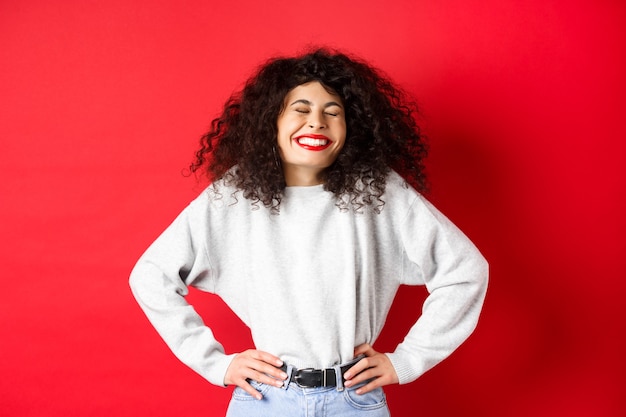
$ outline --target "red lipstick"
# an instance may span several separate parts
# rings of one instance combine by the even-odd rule
[[[312,151],[320,151],[325,149],[329,147],[333,142],[327,137],[323,135],[317,134],[305,134],[297,136],[293,139],[298,145],[304,149]]]

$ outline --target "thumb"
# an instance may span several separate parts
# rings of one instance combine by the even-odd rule
[[[354,355],[355,357],[361,355],[371,356],[374,352],[374,351],[370,344],[366,343],[365,343],[356,347],[354,351]]]

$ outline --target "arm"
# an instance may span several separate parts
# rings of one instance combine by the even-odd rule
[[[427,201],[420,196],[415,202],[407,217],[403,231],[403,238],[406,257],[405,270],[403,278],[405,284],[424,283],[429,293],[424,303],[421,316],[412,327],[402,343],[397,346],[396,350],[388,355],[397,373],[401,384],[413,381],[451,354],[458,346],[466,340],[476,327],[485,297],[488,280],[488,264],[473,243],[449,220]]]
[[[368,384],[360,388],[356,393],[365,393],[380,386],[396,383],[404,384],[413,381],[451,354],[472,332],[476,326],[485,296],[488,278],[488,264],[469,239],[431,204],[420,196],[414,203],[401,228],[405,259],[403,283],[411,285],[425,284],[430,294],[424,302],[422,314],[393,353],[384,354],[376,351],[368,344],[358,346],[355,350],[355,356],[363,353],[366,357],[345,374],[347,387],[372,379]]]
[[[139,260],[130,276],[130,285],[134,296],[153,326],[178,358],[210,382],[219,386],[234,384],[241,387],[256,398],[260,395],[248,382],[248,378],[281,387],[287,375],[278,368],[283,364],[280,359],[268,353],[252,349],[238,354],[226,355],[222,346],[194,309],[184,298],[188,293],[187,285],[193,285],[214,293],[214,278],[206,247],[208,227],[206,219],[206,199],[202,195],[182,212],[178,217],[148,249]]]
[[[147,250],[135,265],[130,277],[130,286],[134,296],[151,323],[168,346],[179,359],[213,384],[224,385],[224,376],[233,356],[226,355],[222,346],[214,337],[212,332],[184,298],[188,293],[187,284],[200,283],[205,288],[210,288],[212,284],[211,270],[203,239],[198,232],[206,226],[202,212],[206,207],[199,198],[190,204]]]

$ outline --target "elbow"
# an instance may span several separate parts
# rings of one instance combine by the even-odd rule
[[[477,295],[481,300],[485,298],[486,293],[489,281],[489,265],[487,261],[483,256],[479,254],[476,258],[474,268],[474,286],[476,290]]]
[[[478,257],[476,264],[474,268],[473,280],[474,296],[477,303],[481,309],[485,299],[489,282],[489,265],[485,258],[482,255]]]
[[[479,273],[479,281],[484,291],[486,291],[487,285],[488,287],[489,277],[489,265],[486,259],[481,255],[480,258],[478,269]]]
[[[140,293],[142,288],[145,284],[144,274],[140,272],[139,262],[133,269],[130,274],[128,280],[128,284],[130,288],[132,294],[137,298],[138,294]]]

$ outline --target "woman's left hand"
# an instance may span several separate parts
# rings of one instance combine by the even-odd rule
[[[351,387],[368,380],[372,380],[370,382],[356,390],[356,394],[364,394],[382,386],[399,383],[398,377],[394,368],[389,358],[385,354],[377,352],[368,344],[363,344],[356,347],[354,352],[354,356],[365,355],[365,357],[358,362],[344,374],[345,384],[346,387]]]

